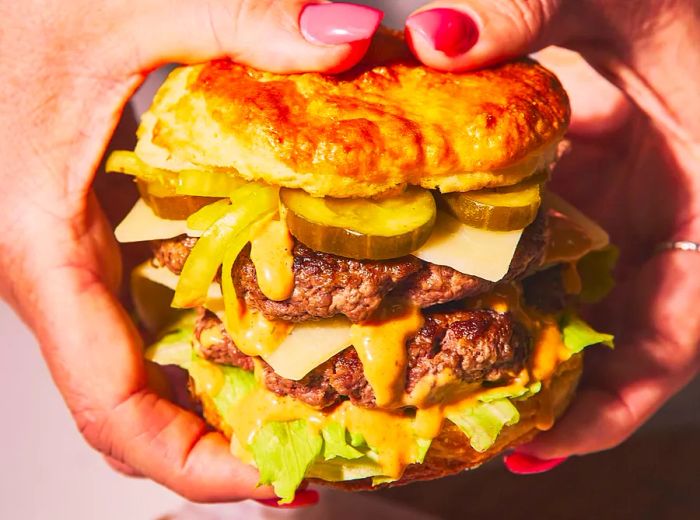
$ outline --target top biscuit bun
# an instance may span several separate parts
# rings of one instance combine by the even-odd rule
[[[532,60],[525,59],[482,70],[462,73],[444,73],[429,68],[414,60],[400,35],[381,30],[363,61],[351,71],[336,76],[317,73],[282,75],[259,71],[226,59],[175,69],[164,83],[142,121],[136,152],[146,163],[168,169],[215,167],[236,170],[242,177],[281,186],[301,188],[317,196],[368,197],[412,184],[447,192],[513,184],[533,174],[552,158],[555,147],[566,131],[570,113],[567,96],[556,77]]]

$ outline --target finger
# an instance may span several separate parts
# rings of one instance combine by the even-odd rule
[[[143,478],[144,475],[130,466],[112,457],[108,456],[104,456],[104,459],[111,468],[120,473],[126,476],[136,478]]]
[[[142,346],[138,334],[107,284],[109,266],[100,266],[100,254],[96,247],[104,245],[105,237],[93,236],[103,229],[104,218],[92,197],[86,218],[87,228],[64,230],[58,222],[38,222],[26,232],[43,239],[37,244],[53,254],[36,255],[27,261],[29,279],[40,280],[33,287],[33,294],[23,299],[24,315],[37,335],[51,372],[81,431],[90,444],[106,455],[196,501],[226,501],[251,497],[266,498],[274,496],[268,487],[256,488],[258,475],[255,469],[231,457],[228,441],[219,433],[211,433],[200,418],[177,407],[148,388],[148,377],[142,358]],[[53,233],[40,235],[39,230],[48,227]]]
[[[408,18],[406,24],[407,41],[418,58],[427,65],[441,70],[456,71],[481,67],[512,57],[526,54],[545,46],[557,39],[561,24],[552,23],[558,12],[560,2],[556,0],[506,0],[495,2],[488,0],[452,0],[432,2],[422,7]]]
[[[382,19],[381,11],[365,6],[309,0],[212,0],[205,2],[194,0],[175,2],[167,0],[152,0],[147,2],[121,4],[114,16],[123,23],[111,24],[118,29],[111,39],[116,42],[130,42],[126,50],[118,46],[111,52],[130,58],[129,66],[136,72],[170,62],[198,62],[225,56],[260,69],[277,72],[320,71],[336,72],[347,69],[356,63],[366,51],[370,40]]]
[[[612,134],[621,128],[628,122],[633,110],[632,104],[622,91],[603,77],[577,53],[560,47],[552,46],[542,50],[534,56],[537,61],[554,72],[563,85],[570,99],[571,107],[571,119],[568,131],[570,136],[581,137],[598,137]]]
[[[586,380],[570,409],[551,431],[542,434],[521,450],[542,459],[549,459],[594,452],[614,447],[626,439],[637,429],[661,406],[696,374],[700,366],[700,317],[695,309],[700,283],[696,275],[700,262],[700,255],[677,252],[667,252],[656,255],[629,284],[617,292],[624,297],[615,301],[616,312],[614,317],[626,330],[614,352],[595,352],[586,361]]]

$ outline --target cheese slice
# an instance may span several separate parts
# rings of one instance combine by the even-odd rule
[[[184,234],[195,237],[201,236],[202,232],[188,228],[186,220],[174,220],[159,218],[148,205],[140,198],[129,213],[119,225],[115,228],[115,236],[120,243],[127,243],[172,238]]]
[[[507,272],[523,231],[519,230],[503,232],[487,231],[466,225],[442,211],[438,211],[435,227],[428,241],[419,249],[412,254],[425,261],[439,265],[448,266],[464,274],[475,276],[494,282],[501,280]]]
[[[549,219],[549,235],[544,263],[547,264],[576,261],[591,251],[602,249],[609,244],[609,234],[595,222],[569,203],[554,193],[546,192],[543,198],[543,205],[547,211]]]
[[[351,321],[341,316],[317,321],[304,322],[296,324],[289,334],[271,354],[262,355],[263,359],[282,377],[293,380],[299,380],[318,366],[351,345]],[[139,276],[174,290],[180,277],[164,267],[155,267],[148,261],[134,269],[134,276]],[[217,283],[210,286],[206,307],[223,318],[223,301],[220,287]]]
[[[351,322],[342,316],[317,321],[297,323],[290,333],[273,353],[262,356],[278,375],[291,380],[300,380],[315,368],[351,345]]]
[[[157,267],[152,265],[150,261],[146,261],[135,268],[133,272],[133,276],[139,276],[164,286],[174,291],[178,285],[179,276],[170,271],[167,267]],[[223,300],[221,289],[219,283],[212,283],[209,288],[207,308],[209,308],[209,304]]]

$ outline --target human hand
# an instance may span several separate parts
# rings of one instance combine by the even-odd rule
[[[697,96],[700,82],[700,12],[694,0],[624,2],[612,0],[539,0],[517,1],[453,0],[427,4],[407,21],[407,33],[415,53],[424,63],[446,70],[462,70],[486,65],[555,44],[575,50],[620,90],[569,57],[552,63],[572,97],[573,117],[571,128],[572,152],[561,161],[553,182],[553,187],[602,223],[621,250],[617,289],[592,315],[599,327],[616,334],[616,350],[587,353],[583,382],[573,405],[555,427],[518,451],[526,455],[510,465],[528,473],[553,466],[547,461],[607,449],[619,444],[644,423],[663,403],[696,375],[700,366],[700,316],[696,304],[700,289],[700,280],[695,274],[700,266],[700,254],[678,251],[655,252],[656,244],[671,240],[700,241],[700,102]]]
[[[209,432],[201,419],[158,396],[148,387],[139,335],[115,295],[121,279],[119,252],[110,228],[91,190],[94,173],[125,103],[149,70],[171,61],[193,62],[226,55],[259,68],[282,72],[306,70],[341,71],[361,59],[382,15],[366,7],[334,5],[298,0],[268,1],[219,0],[170,2],[163,0],[93,2],[89,0],[50,1],[36,0],[21,3],[0,2],[3,25],[0,34],[0,172],[3,232],[0,238],[0,296],[10,302],[37,337],[53,377],[86,440],[124,470],[148,476],[192,500],[213,501],[272,497],[269,487],[256,488],[258,472],[230,456],[228,444],[220,434]]]

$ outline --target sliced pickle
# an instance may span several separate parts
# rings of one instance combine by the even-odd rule
[[[494,231],[511,231],[525,228],[534,221],[541,203],[541,189],[547,175],[537,175],[513,186],[485,189],[469,192],[440,194],[440,198],[450,213],[462,222],[476,228]]]
[[[156,185],[157,195],[151,191],[155,186],[151,183],[147,183],[137,179],[137,185],[142,198],[154,212],[158,216],[165,219],[178,220],[183,220],[203,207],[217,201],[217,198],[207,197],[174,195],[169,195],[160,185]]]
[[[287,224],[292,235],[312,249],[351,258],[379,260],[397,258],[416,250],[427,241],[435,224],[436,206],[432,195],[428,190],[412,187],[400,194],[382,199],[356,199],[320,198],[314,197],[301,190],[280,189],[280,200],[285,211]]]

